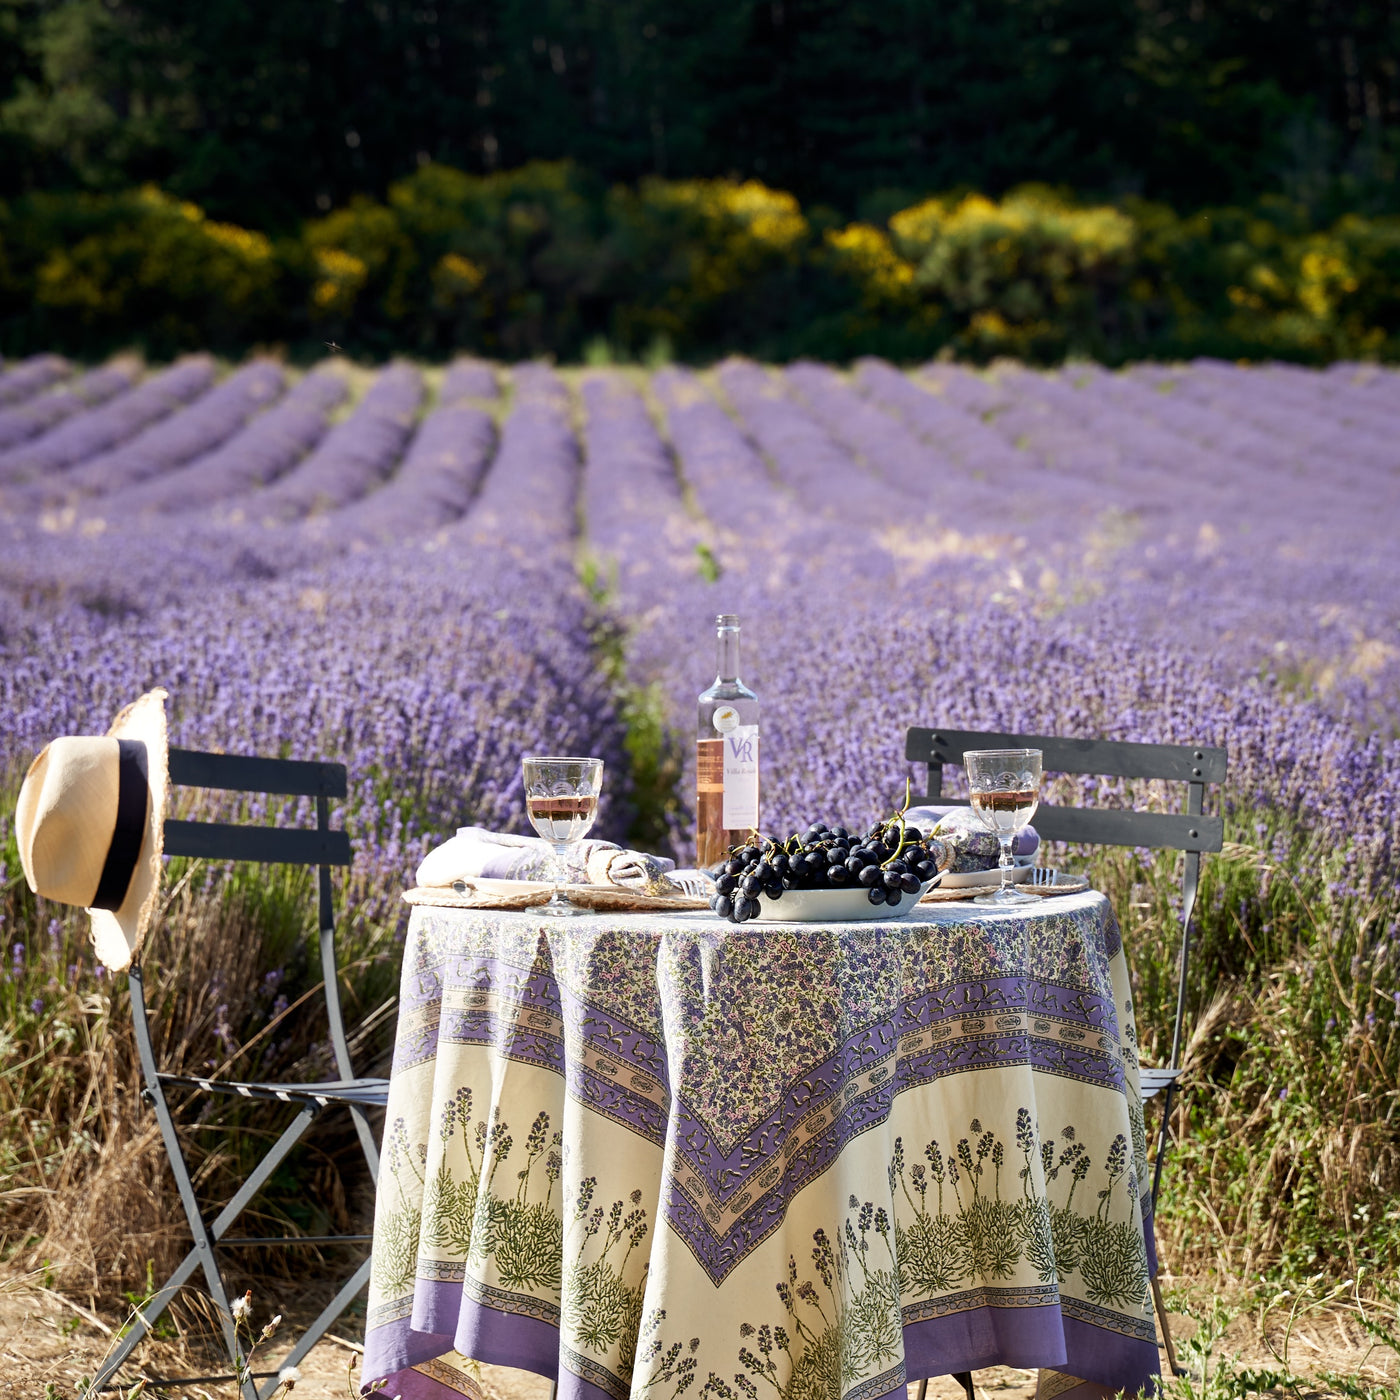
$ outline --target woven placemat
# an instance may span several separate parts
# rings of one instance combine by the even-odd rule
[[[1083,892],[1091,888],[1087,877],[1060,872],[1054,885],[1036,885],[1028,881],[1018,882],[1012,886],[1019,893],[1026,893],[1043,897],[1052,897]],[[959,902],[973,899],[982,894],[994,893],[1000,886],[998,881],[974,887],[959,887],[945,890],[936,887],[923,896],[919,903],[948,902]]]
[[[544,904],[550,899],[555,886],[540,882],[483,879],[458,882],[465,887],[460,891],[450,887],[415,887],[403,893],[402,898],[410,904],[455,908],[521,910]],[[584,885],[565,885],[560,888],[571,902],[598,912],[652,912],[708,909],[708,901],[687,895],[657,896],[614,886]]]

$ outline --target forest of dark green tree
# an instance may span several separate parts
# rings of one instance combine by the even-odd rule
[[[367,358],[404,353],[709,358],[736,351],[768,357],[1093,357],[1400,358],[1400,0],[429,0],[0,0],[0,355],[52,349],[92,357],[129,344],[161,357],[194,346],[236,353],[261,344],[307,353],[333,339]]]
[[[35,189],[118,189],[150,181],[224,219],[271,232],[389,183],[431,160],[476,173],[567,157],[612,183],[648,175],[752,177],[850,217],[877,218],[928,193],[968,186],[992,195],[1031,179],[1110,199],[1135,193],[1185,209],[1282,193],[1322,222],[1349,208],[1375,214],[1400,208],[1394,173],[1400,117],[1400,5],[1388,0],[294,0],[0,0],[0,198]]]

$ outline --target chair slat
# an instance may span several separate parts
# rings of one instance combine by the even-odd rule
[[[1224,834],[1223,819],[1217,816],[1172,814],[1098,808],[1067,808],[1041,804],[1032,818],[1032,824],[1043,839],[1052,841],[1208,852],[1218,852],[1222,849]],[[967,806],[963,801],[949,801],[942,797],[929,797],[923,800],[940,805]]]
[[[169,855],[249,862],[347,866],[351,863],[351,848],[347,833],[296,828],[259,827],[167,820],[164,829],[164,850]]]
[[[1222,747],[1138,743],[911,727],[906,736],[906,759],[912,762],[962,764],[964,753],[970,749],[1029,747],[1042,749],[1045,772],[1215,783],[1225,781],[1228,751]]]
[[[239,755],[206,753],[172,747],[169,751],[169,779],[173,785],[231,791],[255,792],[278,795],[344,798],[348,794],[345,765],[330,762],[271,759]]]
[[[1162,1068],[1143,1067],[1140,1071],[1140,1089],[1141,1097],[1145,1101],[1155,1097],[1169,1086],[1177,1082],[1183,1074],[1183,1069],[1170,1067]]]

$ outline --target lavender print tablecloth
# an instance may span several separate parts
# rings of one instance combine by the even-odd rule
[[[1133,1391],[1158,1371],[1148,1283],[1153,1264],[1133,1013],[1118,929],[1106,900],[1093,892],[1049,900],[1025,913],[945,903],[884,924],[731,926],[705,915],[601,915],[556,922],[531,913],[415,908],[411,917],[375,1224],[364,1376],[411,1400],[473,1392],[469,1358],[558,1376],[561,1400],[702,1397],[706,1400],[881,1400],[913,1379],[996,1364],[1051,1368]]]

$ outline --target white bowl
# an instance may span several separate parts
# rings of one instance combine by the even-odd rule
[[[858,885],[847,888],[813,889],[809,890],[789,889],[777,901],[759,893],[760,912],[752,922],[782,923],[866,921],[898,918],[910,912],[926,892],[940,882],[936,878],[922,884],[918,892],[903,894],[896,905],[870,903],[866,887]]]
[[[999,866],[993,866],[989,870],[967,872],[956,874],[944,872],[939,888],[971,888],[1001,883],[1001,872]],[[1034,856],[1016,858],[1011,873],[1011,883],[1021,883],[1029,880],[1034,866]]]

